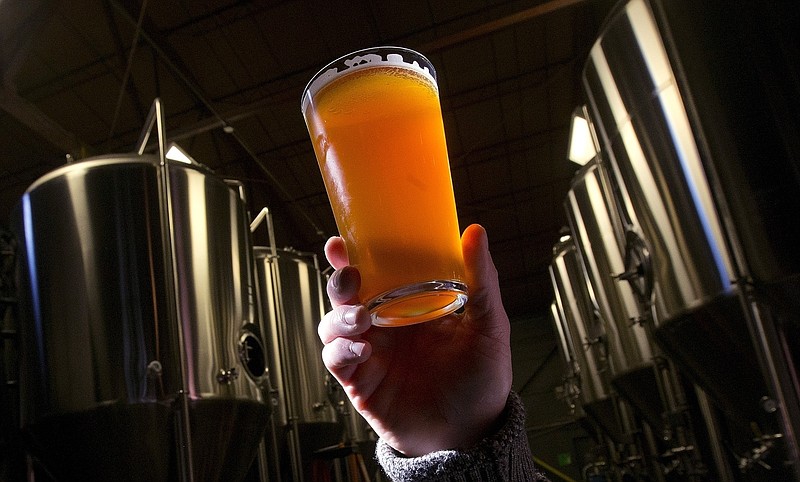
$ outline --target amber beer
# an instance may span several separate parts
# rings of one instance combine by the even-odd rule
[[[340,234],[344,238],[351,264],[359,269],[362,279],[360,299],[371,311],[374,324],[392,326],[417,323],[440,317],[459,309],[467,301],[462,251],[435,72],[429,61],[416,52],[399,48],[376,48],[354,53],[332,63],[313,78],[303,95],[303,112]]]

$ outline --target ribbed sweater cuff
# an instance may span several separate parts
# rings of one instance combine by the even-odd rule
[[[381,439],[377,442],[376,459],[393,482],[416,482],[431,481],[450,482],[505,481],[511,482],[524,481],[546,481],[546,478],[535,470],[525,430],[525,412],[524,407],[518,395],[510,392],[504,412],[505,419],[500,429],[494,434],[482,440],[472,448],[465,450],[443,450],[416,457],[406,457],[394,449]]]

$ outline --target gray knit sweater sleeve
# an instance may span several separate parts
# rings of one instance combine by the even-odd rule
[[[509,396],[504,414],[505,422],[497,433],[484,439],[469,450],[444,450],[412,458],[405,457],[379,438],[376,450],[376,457],[385,472],[393,482],[422,482],[427,481],[450,482],[491,482],[502,481],[507,482],[548,481],[546,477],[535,469],[525,430],[525,414],[524,407],[518,395],[512,392]]]

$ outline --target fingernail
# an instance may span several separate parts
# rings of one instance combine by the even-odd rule
[[[347,299],[354,295],[360,280],[360,275],[357,269],[347,266],[333,273],[329,281],[328,293],[331,298],[338,300]]]
[[[338,282],[338,288],[341,290],[350,290],[354,289],[360,278],[358,270],[351,266],[347,266],[338,271],[340,274]]]
[[[359,356],[362,354],[365,346],[365,342],[354,341],[350,343],[349,349],[354,355]]]
[[[343,321],[348,325],[355,325],[358,317],[358,313],[359,307],[350,307],[345,313],[343,317]]]

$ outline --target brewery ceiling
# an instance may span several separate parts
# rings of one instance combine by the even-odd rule
[[[323,2],[260,0],[183,1],[77,0],[0,0],[0,218],[5,224],[21,194],[36,178],[64,164],[68,153],[74,158],[133,151],[154,98],[160,98],[165,110],[167,137],[219,175],[243,181],[252,213],[269,206],[275,219],[277,245],[320,253],[326,237],[337,232],[299,108],[300,93],[308,79],[328,61],[356,49],[386,43],[418,49],[432,60],[437,69],[456,198],[461,226],[479,222],[487,228],[506,306],[512,316],[534,316],[545,313],[553,296],[547,271],[553,246],[565,221],[563,201],[577,166],[565,160],[570,114],[581,101],[579,78],[585,57],[612,2],[608,0],[491,0],[401,1],[331,0]],[[266,242],[257,231],[257,244]]]

